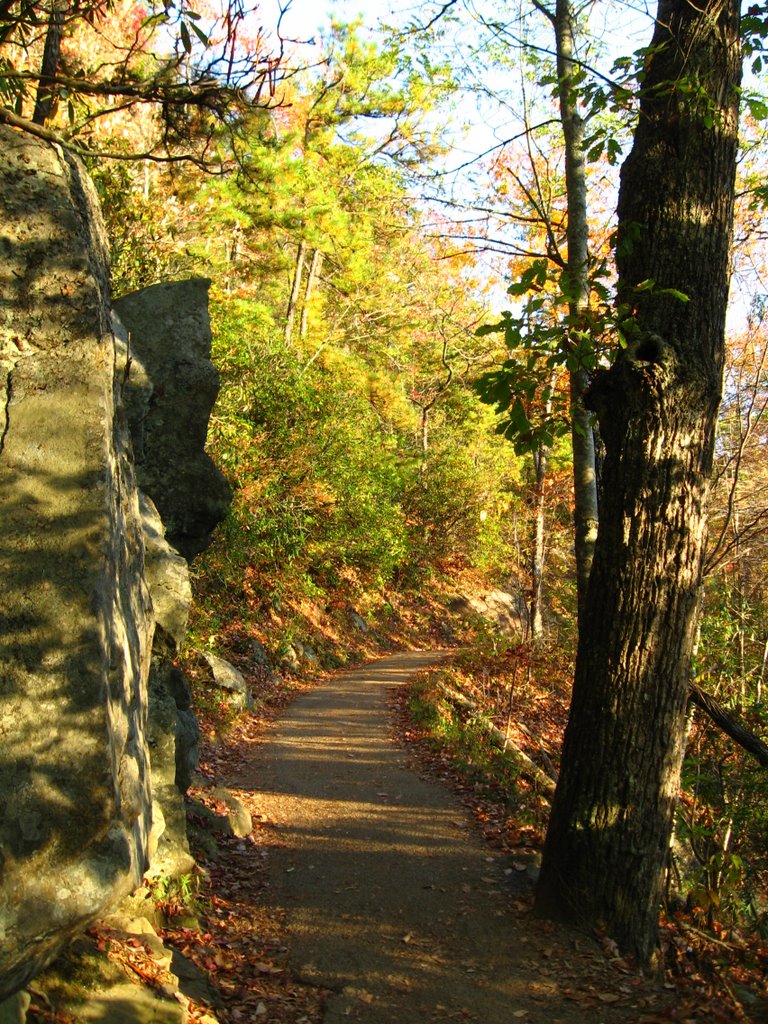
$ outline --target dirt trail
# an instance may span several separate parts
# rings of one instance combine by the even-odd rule
[[[260,752],[258,802],[280,839],[270,853],[270,884],[267,897],[274,911],[285,915],[291,968],[298,979],[330,989],[325,1016],[327,1022],[358,1021],[375,1024],[465,1021],[505,1024],[520,1020],[536,1024],[596,1024],[639,1019],[644,1004],[637,981],[617,974],[591,942],[568,937],[521,913],[511,885],[518,873],[474,834],[465,812],[448,790],[419,776],[410,765],[409,756],[389,739],[387,694],[437,658],[435,653],[409,652],[333,678],[295,701]]]

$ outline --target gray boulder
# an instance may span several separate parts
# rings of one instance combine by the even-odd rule
[[[296,643],[295,645],[288,644],[282,655],[281,661],[281,665],[284,670],[294,673],[299,673],[301,669],[300,652],[300,644]]]
[[[140,504],[145,550],[145,575],[150,591],[156,624],[167,636],[170,642],[178,648],[186,633],[192,598],[188,562],[171,547],[165,538],[165,528],[154,504],[148,496],[140,493]]]
[[[227,807],[226,817],[232,834],[238,837],[245,837],[251,833],[253,826],[251,814],[239,798],[226,788],[218,786],[212,788],[211,792],[214,797]]]
[[[149,712],[147,729],[152,768],[153,817],[155,826],[148,877],[162,876],[173,878],[189,873],[195,864],[190,852],[186,828],[186,810],[182,794],[177,784],[177,734],[178,710],[165,677],[169,670],[169,664],[163,659],[154,658],[149,683]]]
[[[175,783],[179,793],[186,793],[192,783],[193,777],[198,768],[200,755],[200,727],[197,717],[191,709],[180,709],[177,705],[175,729]]]
[[[350,619],[353,626],[362,634],[367,635],[370,633],[370,628],[363,618],[354,610],[350,614]]]
[[[231,706],[237,710],[243,710],[251,707],[252,702],[249,688],[243,675],[229,662],[211,653],[204,653],[203,657],[210,667],[213,681],[218,688],[225,691]]]
[[[107,247],[93,186],[79,162],[59,149],[0,125],[0,190],[2,303],[0,307],[0,391],[3,403],[0,443],[0,679],[0,731],[3,737],[0,771],[0,1001],[22,987],[73,934],[141,880],[146,865],[151,813],[148,754],[145,741],[146,685],[153,625],[143,571],[143,549],[137,492],[121,419],[115,413],[119,395],[108,303]]]
[[[253,654],[253,669],[263,681],[270,683],[275,681],[275,676],[271,664],[270,658],[264,646],[255,638],[251,638],[251,646]]]
[[[210,359],[211,335],[208,311],[208,279],[154,285],[115,301],[114,309],[125,329],[123,335],[129,360],[123,396],[134,448],[137,478],[141,489],[151,497],[165,525],[167,540],[188,560],[208,546],[213,529],[225,518],[231,499],[231,487],[204,450],[210,413],[218,393],[219,375]]]
[[[475,614],[496,627],[499,631],[507,636],[524,636],[527,628],[527,613],[524,601],[519,597],[507,591],[496,589],[487,592],[465,595],[458,595],[451,600],[448,606],[452,612],[465,616]]]

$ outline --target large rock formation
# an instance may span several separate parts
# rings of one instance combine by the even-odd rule
[[[130,366],[125,389],[125,403],[131,429],[139,486],[153,500],[165,525],[167,540],[188,560],[208,546],[213,529],[226,515],[232,495],[228,482],[204,451],[209,417],[219,389],[218,373],[210,360],[211,336],[208,312],[208,279],[195,279],[179,282],[158,284],[115,301],[114,309],[128,331]]]
[[[228,506],[230,487],[202,449],[219,379],[211,363],[206,280],[151,287],[118,303],[126,330],[110,309],[107,247],[93,185],[78,161],[57,148],[0,126],[1,295],[0,322],[0,574],[0,1001],[22,987],[75,933],[139,884],[154,854],[153,872],[179,873],[191,868],[182,795],[195,766],[198,730],[186,681],[173,662],[185,632],[191,596],[186,559],[201,551]],[[136,486],[133,448],[137,474],[163,515]]]
[[[151,286],[114,302],[115,331],[119,340],[123,401],[133,445],[138,483],[147,497],[143,498],[146,570],[157,621],[149,683],[148,740],[152,759],[153,793],[152,875],[175,877],[190,871],[193,865],[186,833],[186,809],[183,796],[197,765],[199,730],[186,680],[173,663],[185,634],[191,594],[187,561],[208,545],[212,531],[226,514],[232,493],[226,480],[204,450],[210,413],[219,390],[219,375],[210,360],[211,336],[208,308],[208,280],[196,279]]]
[[[79,163],[61,151],[0,126],[0,206],[2,210],[0,344],[4,406],[0,416],[0,572],[0,733],[0,999],[22,986],[70,934],[139,882],[146,867],[151,804],[145,726],[147,706],[146,683],[153,625],[143,573],[143,547],[137,497],[127,443],[116,408],[115,353],[108,308],[107,251],[93,188]]]

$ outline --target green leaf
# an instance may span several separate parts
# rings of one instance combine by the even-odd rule
[[[503,322],[500,323],[483,325],[476,329],[475,334],[478,337],[483,337],[504,332],[506,328],[506,324]]]
[[[684,303],[690,302],[690,297],[684,293],[676,289],[670,288],[665,289],[660,289],[657,294],[668,295]]]
[[[751,116],[760,121],[768,120],[768,103],[760,97],[753,95],[746,95],[744,98],[749,110]]]
[[[208,47],[210,43],[210,38],[195,22],[191,23],[191,27],[201,42],[205,47]]]
[[[191,53],[192,45],[191,40],[186,22],[182,21],[180,24],[180,34],[183,47],[187,54]]]
[[[617,139],[609,139],[607,145],[607,157],[609,164],[614,165],[618,162],[618,160],[622,153],[622,145]]]

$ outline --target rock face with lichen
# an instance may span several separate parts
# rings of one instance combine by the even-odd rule
[[[94,190],[80,163],[56,148],[0,127],[0,205],[2,209],[0,347],[3,400],[0,447],[0,621],[0,998],[20,988],[74,931],[139,882],[146,867],[151,815],[149,758],[145,735],[148,667],[154,623],[144,574],[141,523],[128,439],[118,415],[114,341],[110,324],[106,244]]]
[[[194,766],[198,734],[186,683],[172,662],[184,635],[191,596],[186,559],[202,549],[226,509],[230,487],[202,450],[218,378],[211,363],[206,281],[148,289],[120,303],[131,333],[130,350],[110,304],[107,247],[96,193],[80,162],[61,150],[0,125],[1,295],[0,314],[0,552],[0,1001],[25,985],[73,935],[139,884],[154,857],[154,870],[190,870],[182,796]],[[168,518],[162,521],[152,501],[139,491],[136,476]]]

